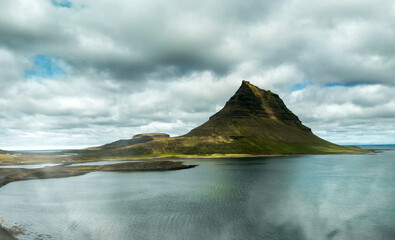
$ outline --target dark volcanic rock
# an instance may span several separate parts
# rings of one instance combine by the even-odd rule
[[[199,127],[194,129],[185,136],[200,135],[221,135],[229,133],[230,134],[235,132],[234,127],[221,128],[222,123],[226,123],[233,122],[250,129],[250,135],[258,134],[265,128],[270,128],[272,122],[276,122],[292,126],[300,130],[307,131],[311,131],[310,129],[302,124],[298,117],[289,110],[281,99],[277,94],[258,88],[247,81],[243,81],[242,84],[235,94],[229,100],[222,109],[211,117],[208,122]],[[252,126],[257,126],[254,130]],[[275,131],[273,135],[278,135]],[[255,134],[251,131],[255,130]],[[277,129],[270,129],[274,131]]]
[[[269,113],[262,107],[262,98],[256,95],[250,87],[248,81],[243,81],[238,91],[230,99],[222,110],[211,117],[211,118],[226,117],[248,117],[254,115],[264,117],[269,117]]]
[[[234,96],[232,96],[223,109],[211,117],[210,119],[221,118],[240,117],[238,118],[256,116],[266,118],[274,118],[286,122],[290,123],[291,122],[296,124],[301,125],[301,122],[298,117],[289,110],[281,99],[278,95],[269,91],[263,90],[258,88],[251,84],[247,81],[243,81],[242,84]],[[304,126],[299,126],[303,128],[308,128]]]

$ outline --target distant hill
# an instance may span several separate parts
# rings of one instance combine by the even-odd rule
[[[144,142],[137,143],[130,140],[123,140],[102,146],[98,149],[101,155],[122,156],[159,157],[174,156],[220,156],[298,154],[357,153],[362,153],[367,151],[357,147],[341,146],[322,139],[312,133],[311,129],[302,124],[298,117],[289,110],[278,95],[270,91],[262,90],[244,80],[236,93],[231,97],[222,110],[211,116],[207,122],[192,130],[188,134],[178,137],[167,138],[163,137]]]
[[[141,143],[143,143],[157,139],[163,138],[167,138],[171,137],[167,134],[163,133],[147,133],[145,134],[139,134],[134,136],[130,139],[124,139],[120,140],[107,144],[97,147],[93,147],[80,150],[76,150],[79,151],[88,151],[86,152],[95,151],[104,151],[124,147]]]
[[[138,134],[134,136],[130,139],[123,139],[97,147],[92,147],[76,150],[69,150],[64,152],[75,153],[84,153],[103,152],[108,151],[114,149],[125,147],[137,144],[142,143],[148,142],[156,139],[165,138],[170,138],[169,134],[163,133],[145,133],[141,134]]]

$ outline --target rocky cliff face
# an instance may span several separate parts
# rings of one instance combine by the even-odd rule
[[[235,94],[231,97],[225,105],[224,108],[217,113],[213,115],[210,119],[221,118],[233,118],[231,117],[240,118],[254,116],[264,117],[269,118],[271,113],[270,109],[265,109],[263,106],[263,99],[262,94],[258,91],[254,91],[251,84],[247,81],[243,81],[242,84]]]
[[[262,90],[251,84],[247,81],[243,81],[242,84],[235,94],[235,95],[231,97],[222,110],[212,116],[211,119],[217,118],[221,118],[240,117],[238,118],[256,116],[266,118],[274,118],[283,121],[292,121],[299,124],[300,122],[297,116],[292,113],[285,105],[278,95],[273,93],[270,91]]]
[[[270,122],[274,123],[274,122],[292,126],[300,130],[307,131],[311,131],[310,129],[302,124],[298,117],[289,110],[278,95],[269,91],[263,90],[251,84],[247,81],[243,81],[241,86],[220,111],[210,117],[209,121],[187,134],[186,136],[201,135],[216,135],[218,130],[221,131],[217,134],[226,134],[226,129],[220,127],[226,123],[239,123],[249,128],[256,126],[256,133],[261,132],[262,128],[266,128],[270,127]],[[234,133],[232,126],[228,126],[228,130]]]

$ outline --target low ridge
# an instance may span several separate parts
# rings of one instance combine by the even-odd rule
[[[208,121],[185,135],[178,137],[156,139],[142,143],[135,143],[118,147],[110,149],[103,154],[115,156],[148,156],[155,157],[178,156],[204,156],[237,155],[263,155],[286,154],[313,154],[336,153],[363,153],[367,151],[356,147],[342,146],[331,143],[320,138],[312,133],[311,129],[303,125],[297,116],[291,112],[277,94],[259,88],[244,80],[240,87],[220,111],[210,117]]]
[[[139,134],[135,135],[130,139],[123,139],[107,144],[97,147],[93,147],[81,150],[84,151],[94,151],[101,150],[99,151],[124,147],[141,143],[143,143],[157,139],[163,138],[167,138],[171,137],[167,134],[163,133],[147,133],[143,134]]]

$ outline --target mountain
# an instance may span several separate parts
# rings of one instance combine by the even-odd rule
[[[130,139],[124,139],[120,140],[107,144],[98,147],[94,147],[83,149],[77,151],[84,151],[88,152],[93,151],[101,151],[113,149],[120,148],[124,147],[141,143],[143,143],[157,139],[163,138],[167,138],[171,137],[167,134],[163,133],[148,133],[144,134],[139,134],[134,136]]]
[[[0,149],[0,154],[6,154],[10,152],[6,151]]]
[[[297,154],[353,153],[362,153],[367,151],[357,147],[341,146],[322,139],[312,133],[311,129],[302,124],[298,117],[289,110],[277,94],[259,88],[244,80],[240,87],[220,111],[210,117],[208,121],[183,136],[168,138],[159,138],[142,143],[123,142],[119,147],[105,149],[105,145],[101,147],[100,155],[123,156],[159,157],[174,156],[203,156],[256,155]],[[116,146],[115,142],[110,146]]]

